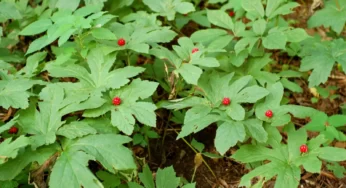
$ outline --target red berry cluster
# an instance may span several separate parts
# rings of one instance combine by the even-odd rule
[[[303,153],[307,153],[308,152],[308,148],[307,145],[304,144],[300,146],[300,152]]]
[[[192,51],[192,53],[198,52],[200,50],[197,48],[193,48]]]
[[[265,112],[265,116],[269,118],[272,118],[273,117],[273,113],[272,110],[268,110]]]
[[[224,99],[223,97],[222,103],[223,105],[228,106],[229,105],[231,101],[230,98],[226,97]]]
[[[121,104],[121,99],[118,97],[114,97],[112,101],[112,103],[116,106],[117,106]]]
[[[123,38],[120,38],[117,43],[118,43],[119,46],[123,46],[127,43],[126,42]]]
[[[9,135],[10,134],[17,134],[18,132],[18,128],[14,126],[12,127],[8,130]]]
[[[235,16],[235,12],[234,11],[230,11],[229,14],[230,17],[234,17]]]

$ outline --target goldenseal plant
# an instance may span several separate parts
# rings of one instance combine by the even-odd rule
[[[346,114],[342,114],[340,110],[318,111],[318,93],[314,92],[316,104],[307,103],[303,106],[293,97],[298,94],[309,97],[312,91],[327,91],[322,95],[338,107],[343,99],[342,84],[329,84],[335,73],[344,77],[346,70],[346,55],[345,28],[346,1],[328,0],[318,9],[309,7],[303,1],[275,0],[114,0],[1,0],[0,8],[0,187],[13,188],[21,187],[54,188],[145,188],[190,188],[207,186],[197,176],[199,167],[204,164],[213,176],[210,180],[217,186],[225,186],[228,181],[221,181],[215,174],[205,158],[212,158],[214,163],[225,157],[247,168],[236,186],[243,187],[266,187],[268,182],[274,182],[275,188],[296,188],[303,185],[301,179],[306,173],[323,174],[327,168],[334,180],[345,176],[346,149],[337,144],[345,141]],[[317,28],[326,35],[310,35],[291,15],[307,9],[315,11],[304,22],[310,30]],[[165,149],[178,148],[170,144],[186,144],[192,152],[183,151],[176,155],[180,159],[167,162]],[[181,170],[175,162],[186,164],[195,164],[189,169]],[[197,134],[209,135],[197,141]],[[170,137],[178,141],[165,142]],[[333,94],[327,89],[333,86]]]

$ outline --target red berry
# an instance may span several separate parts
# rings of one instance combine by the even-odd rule
[[[234,17],[235,15],[234,11],[230,11],[229,14],[230,17]]]
[[[224,98],[223,99],[222,104],[228,106],[230,104],[231,100],[227,97],[226,97]]]
[[[17,134],[18,130],[18,128],[16,127],[11,127],[8,132],[10,134]]]
[[[198,52],[200,50],[197,48],[193,48],[192,51],[192,53]]]
[[[116,105],[116,106],[121,104],[121,99],[118,97],[114,97],[112,101],[113,104]]]
[[[118,43],[119,46],[123,46],[127,43],[126,42],[123,38],[120,38],[117,43]]]
[[[269,118],[272,118],[273,116],[273,112],[271,110],[267,110],[265,113],[265,116]]]
[[[304,144],[300,146],[300,152],[303,153],[307,153],[308,152],[308,148],[307,145]]]

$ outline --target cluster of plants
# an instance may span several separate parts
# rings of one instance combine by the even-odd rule
[[[296,8],[301,6],[298,2],[289,0],[118,0],[1,0],[0,6],[0,103],[2,118],[0,129],[0,187],[44,187],[59,188],[74,187],[95,188],[104,187],[155,188],[198,187],[198,182],[189,182],[176,176],[173,167],[158,170],[155,177],[144,161],[134,155],[131,149],[134,145],[149,147],[150,140],[162,136],[155,131],[159,121],[166,121],[174,128],[181,127],[176,138],[189,142],[192,135],[212,125],[217,126],[214,144],[218,154],[204,153],[200,144],[193,140],[191,144],[196,148],[197,158],[214,157],[226,157],[248,166],[250,171],[242,177],[239,186],[262,187],[265,182],[275,179],[275,187],[297,188],[303,172],[320,173],[325,165],[338,177],[344,177],[345,168],[337,162],[346,161],[346,149],[332,146],[334,141],[346,141],[345,130],[346,116],[341,113],[330,116],[313,108],[289,103],[291,93],[303,93],[303,88],[294,80],[299,79],[307,80],[308,87],[319,90],[325,98],[336,98],[341,96],[331,96],[323,85],[331,75],[332,70],[346,71],[346,42],[344,37],[346,18],[346,0],[325,0],[324,7],[314,13],[307,22],[309,28],[325,26],[332,40],[323,40],[320,35],[309,36],[304,28],[297,28],[287,16]],[[273,54],[301,60],[298,68],[273,59]],[[293,119],[311,119],[304,126],[294,125]],[[192,33],[183,32],[192,22],[197,26]],[[233,155],[229,153],[231,147],[237,149]],[[91,167],[91,161],[98,165],[96,169]]]

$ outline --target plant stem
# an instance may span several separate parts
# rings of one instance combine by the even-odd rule
[[[218,178],[217,177],[211,168],[208,164],[204,159],[203,157],[202,160],[204,164],[205,164],[208,169],[212,174],[213,176],[216,180],[217,182],[218,180]],[[191,146],[184,138],[180,138],[196,153],[196,154],[199,153],[199,152],[194,149],[193,146]],[[176,130],[175,132],[178,134],[179,134]]]
[[[191,184],[193,182],[197,168],[197,165],[196,167],[195,165],[194,170],[191,180]]]
[[[339,11],[341,10],[340,5],[338,0],[335,0],[335,3]]]

